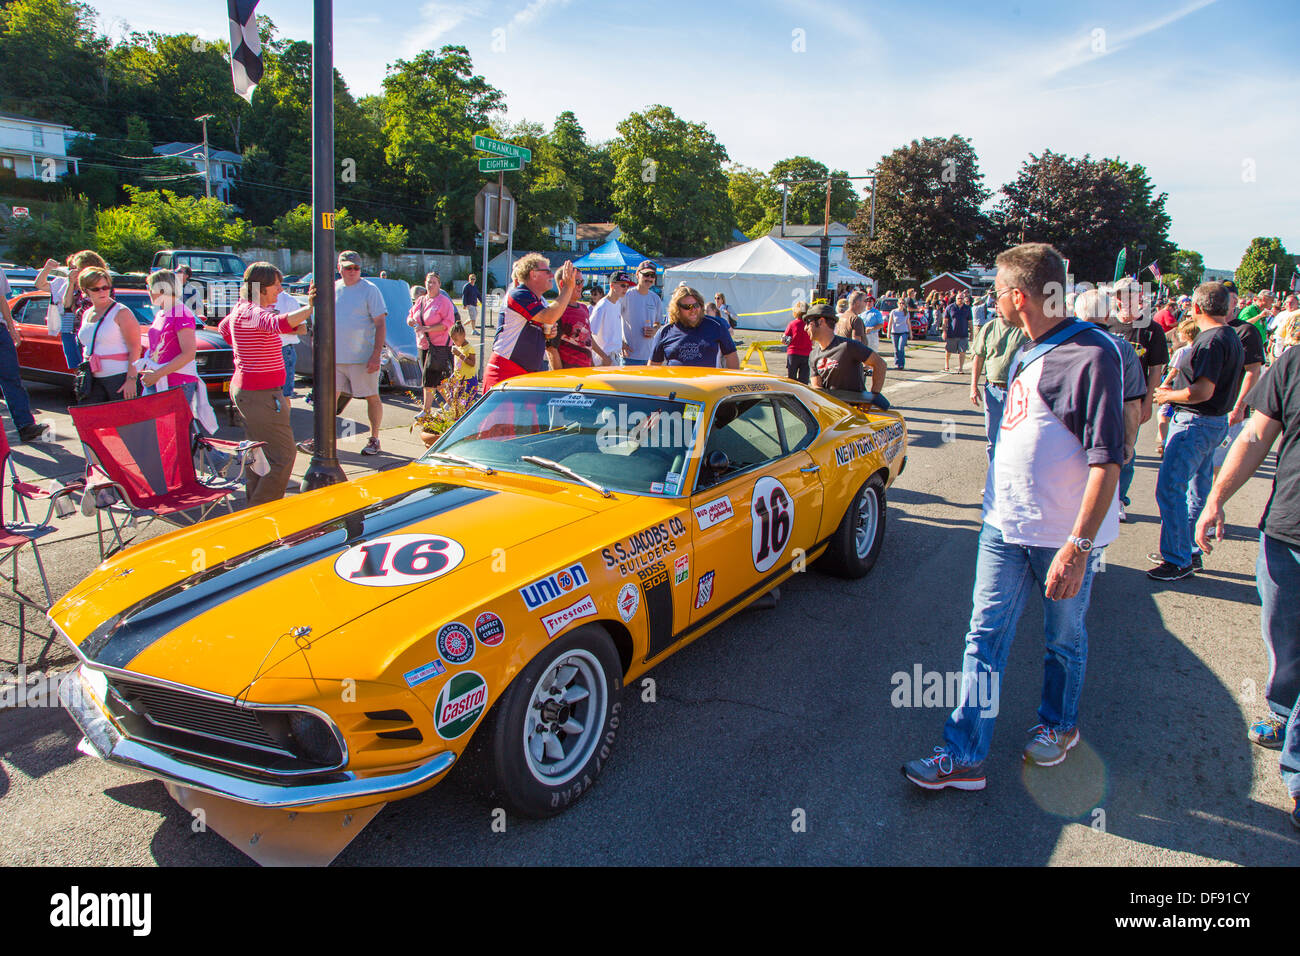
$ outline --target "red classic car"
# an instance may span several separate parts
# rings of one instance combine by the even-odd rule
[[[27,292],[8,300],[15,320],[19,324],[23,340],[17,349],[21,374],[24,379],[72,387],[74,371],[68,368],[59,336],[49,334],[46,318],[50,300],[49,293]],[[196,366],[200,378],[205,382],[210,399],[227,395],[234,369],[233,350],[215,331],[200,329],[196,332],[197,345]],[[155,311],[147,293],[143,290],[119,289],[114,292],[115,299],[133,313],[143,328],[153,323]]]

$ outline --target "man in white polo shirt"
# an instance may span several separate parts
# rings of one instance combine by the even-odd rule
[[[335,324],[337,409],[340,413],[352,397],[365,398],[371,435],[361,454],[374,455],[380,452],[379,432],[381,427],[383,408],[379,390],[379,374],[385,339],[386,307],[378,287],[361,277],[361,262],[359,254],[353,251],[344,251],[338,255],[338,266],[341,277],[335,285]]]
[[[985,785],[984,762],[990,747],[1003,669],[1030,589],[1043,596],[1046,650],[1039,722],[1030,731],[1023,758],[1044,767],[1060,763],[1079,739],[1078,710],[1087,655],[1086,615],[1095,565],[1095,552],[1118,537],[1117,482],[1124,455],[1123,382],[1121,356],[1103,328],[1064,315],[1065,265],[1060,253],[1050,245],[1033,243],[1014,247],[997,256],[996,303],[1007,324],[1022,329],[1029,337],[1012,362],[999,438],[986,483],[970,625],[962,668],[961,697],[944,726],[944,742],[931,756],[907,762],[902,769],[908,780],[925,789],[981,790]]]

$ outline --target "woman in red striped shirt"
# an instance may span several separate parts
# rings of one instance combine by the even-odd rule
[[[284,496],[296,457],[296,449],[290,421],[290,405],[282,392],[286,377],[280,334],[297,332],[311,314],[314,305],[315,285],[310,288],[308,305],[293,313],[279,313],[271,311],[282,288],[282,274],[268,262],[257,262],[246,268],[241,289],[241,301],[220,323],[218,331],[233,346],[235,370],[231,385],[231,397],[244,420],[248,440],[265,442],[270,471],[260,478],[249,469],[245,473],[247,502],[251,506],[277,500]]]

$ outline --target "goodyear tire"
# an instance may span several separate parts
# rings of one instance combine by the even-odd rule
[[[466,755],[469,782],[492,804],[526,817],[550,817],[563,811],[589,790],[611,756],[621,722],[622,672],[618,654],[606,631],[597,625],[578,627],[546,647],[514,679],[471,742]]]
[[[843,578],[859,578],[866,575],[877,561],[884,539],[886,516],[886,499],[884,479],[876,474],[866,481],[855,495],[819,564],[827,572]]]

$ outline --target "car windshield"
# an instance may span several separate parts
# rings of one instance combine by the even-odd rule
[[[115,300],[121,305],[129,309],[134,315],[140,324],[146,326],[151,325],[154,320],[156,313],[151,301],[148,296],[132,295],[123,295],[119,293],[115,295]]]
[[[214,253],[178,253],[175,257],[175,266],[186,265],[196,274],[213,274],[241,278],[245,269],[244,263],[237,256]]]
[[[438,464],[437,453],[455,455],[494,469],[540,475],[572,481],[546,463],[562,466],[606,489],[644,495],[679,496],[685,486],[685,476],[696,442],[696,427],[702,416],[702,403],[614,393],[511,388],[492,392],[460,419],[430,450],[422,460]]]

